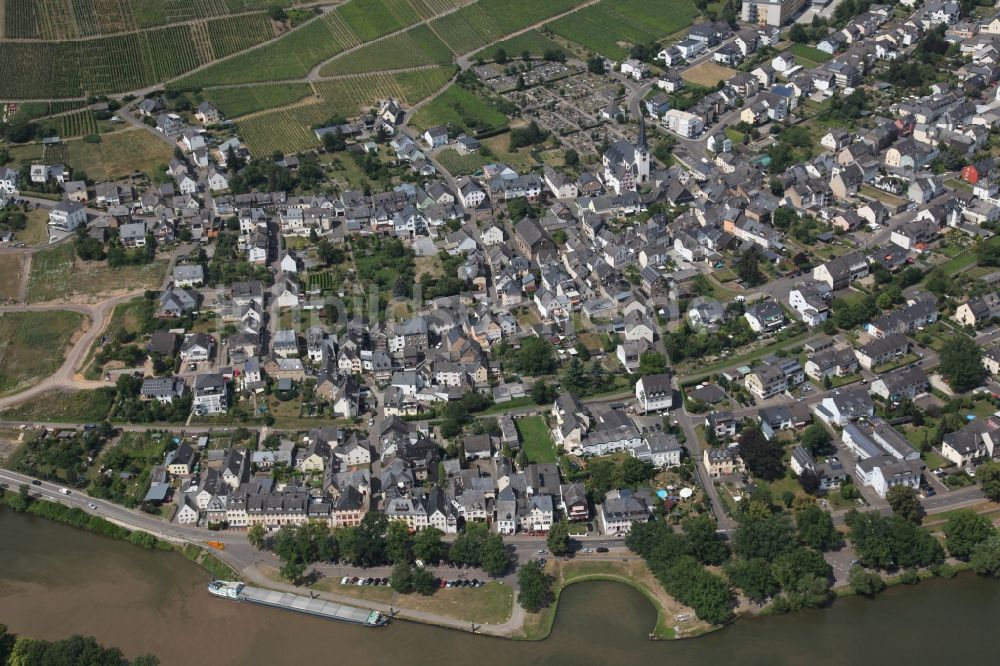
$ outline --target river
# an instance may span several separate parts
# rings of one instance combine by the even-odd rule
[[[765,665],[855,666],[859,661],[916,666],[958,663],[970,665],[991,663],[992,626],[1000,601],[1000,583],[971,576],[893,588],[875,600],[841,599],[829,609],[744,621],[699,639],[652,643],[645,638],[655,622],[655,611],[642,596],[627,586],[613,583],[583,583],[564,590],[552,636],[544,642],[518,643],[402,622],[380,629],[367,629],[214,598],[204,591],[209,575],[176,553],[145,551],[133,545],[9,511],[0,512],[0,621],[22,635],[54,639],[75,633],[94,635],[102,643],[119,646],[130,658],[146,651],[160,656],[162,664],[232,664],[351,663],[417,666],[446,664],[571,666],[654,663],[674,666]]]

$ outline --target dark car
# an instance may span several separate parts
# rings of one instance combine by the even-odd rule
[[[599,553],[606,553],[610,550],[606,547],[598,547],[594,550]]]
[[[36,480],[32,480],[31,484],[34,485],[39,486],[43,483],[39,480],[35,479]]]

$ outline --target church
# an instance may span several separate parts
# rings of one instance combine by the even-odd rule
[[[603,179],[606,187],[616,194],[636,191],[639,184],[649,181],[651,166],[651,156],[647,141],[644,117],[640,116],[638,143],[635,145],[624,139],[617,141],[606,150],[603,156]]]

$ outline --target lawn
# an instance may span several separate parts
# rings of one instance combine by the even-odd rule
[[[9,253],[7,254],[0,254],[0,299],[17,299],[19,295],[19,288],[23,267],[23,260],[20,254]]]
[[[84,317],[78,313],[65,311],[47,311],[43,312],[8,312],[0,315],[0,395],[20,392],[36,384],[44,378],[54,373],[62,364],[70,341],[84,323]]]
[[[872,371],[876,374],[881,374],[904,366],[919,360],[915,353],[909,353],[897,359],[892,360],[880,366],[876,366]]]
[[[101,135],[100,143],[90,143],[75,139],[66,142],[69,148],[70,164],[76,169],[84,171],[91,180],[104,181],[127,177],[135,171],[152,174],[161,166],[165,167],[173,155],[169,145],[143,129],[137,128]]]
[[[529,148],[516,149],[512,151],[510,147],[510,133],[506,132],[484,140],[480,143],[492,152],[495,161],[502,162],[517,170],[530,170],[536,168],[538,165]]]
[[[111,268],[104,262],[84,262],[75,260],[73,245],[68,243],[39,251],[33,257],[28,289],[28,301],[33,303],[60,299],[95,300],[97,295],[111,293],[115,291],[155,289],[160,287],[165,273],[167,260],[160,259],[146,265]]]
[[[801,64],[812,67],[817,66],[831,59],[832,55],[813,47],[799,43],[795,43],[790,47],[790,51],[796,56],[796,61],[802,61]]]
[[[107,418],[114,398],[114,389],[80,390],[63,390],[59,389],[42,393],[29,401],[3,411],[0,414],[5,420],[44,421],[75,423],[97,422]]]
[[[713,62],[706,62],[689,69],[682,73],[682,78],[691,83],[705,87],[714,89],[718,82],[722,80],[727,80],[736,74],[735,70],[725,67]]]
[[[957,255],[939,267],[946,275],[952,275],[961,271],[967,268],[976,262],[976,254],[971,251],[965,251]]]
[[[417,110],[411,119],[412,124],[422,130],[435,126],[449,124],[454,131],[476,132],[503,127],[508,121],[508,117],[498,110],[485,98],[457,85],[451,85],[448,89],[424,106]]]
[[[16,239],[28,245],[43,245],[48,243],[48,210],[40,207],[30,210],[27,214],[27,226],[24,230],[15,234]]]
[[[523,449],[529,461],[537,463],[553,463],[557,461],[556,451],[543,416],[538,415],[519,419],[515,422],[521,439]]]
[[[490,582],[479,588],[439,588],[433,595],[427,596],[416,594],[394,595],[392,588],[349,585],[341,585],[339,581],[327,579],[314,584],[312,588],[359,599],[381,603],[392,603],[394,608],[403,610],[404,617],[406,609],[446,616],[480,624],[501,624],[509,618],[513,603],[513,592],[509,585],[499,582]]]

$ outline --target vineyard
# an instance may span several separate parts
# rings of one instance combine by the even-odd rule
[[[356,117],[363,107],[369,107],[384,97],[393,96],[410,106],[439,90],[451,77],[454,70],[448,66],[436,69],[394,74],[384,73],[353,77],[332,81],[316,82],[315,87],[319,97],[315,103],[263,112],[237,121],[242,138],[254,155],[267,155],[277,150],[290,153],[317,147],[319,142],[312,128],[321,125],[333,117]]]
[[[269,19],[263,14],[251,14],[242,16],[213,20],[206,22],[214,59],[223,58],[266,41],[274,37],[272,25]]]
[[[62,128],[60,136],[64,138],[91,135],[98,134],[99,131],[96,119],[92,111],[85,109],[86,110],[77,111],[62,117]]]
[[[536,0],[482,0],[431,22],[434,31],[444,39],[453,52],[460,54],[474,52],[506,35],[555,15],[570,10],[583,0],[549,0],[543,3]]]
[[[353,0],[337,10],[350,28],[362,41],[368,41],[417,23],[420,19],[413,7],[405,0]]]
[[[451,148],[440,151],[436,156],[437,161],[454,176],[466,175],[470,175],[480,171],[485,164],[489,164],[493,160],[478,153],[474,153],[463,155]]]
[[[639,44],[657,40],[689,26],[698,12],[691,0],[677,0],[667,3],[660,0],[603,0],[597,4],[583,9],[578,12],[555,21],[548,25],[555,33],[611,58],[625,57],[626,50],[620,43]]]
[[[332,273],[328,272],[322,272],[318,273],[310,273],[308,279],[308,291],[318,290],[322,292],[329,293],[334,290],[334,277]]]
[[[410,0],[411,4],[421,19],[426,19],[434,17],[469,3],[472,0]]]
[[[448,47],[423,23],[410,29],[377,42],[372,43],[332,61],[323,67],[320,72],[322,76],[331,76],[343,74],[381,71],[436,64],[446,64],[452,62],[452,54]]]
[[[205,91],[204,96],[218,107],[226,117],[233,118],[262,110],[271,109],[291,104],[298,101],[312,93],[312,88],[306,83],[288,83],[280,84],[214,89]]]
[[[453,85],[415,113],[411,119],[412,123],[422,130],[435,126],[449,124],[452,128],[474,133],[502,127],[507,123],[508,117],[493,106],[485,99],[457,85]]]

